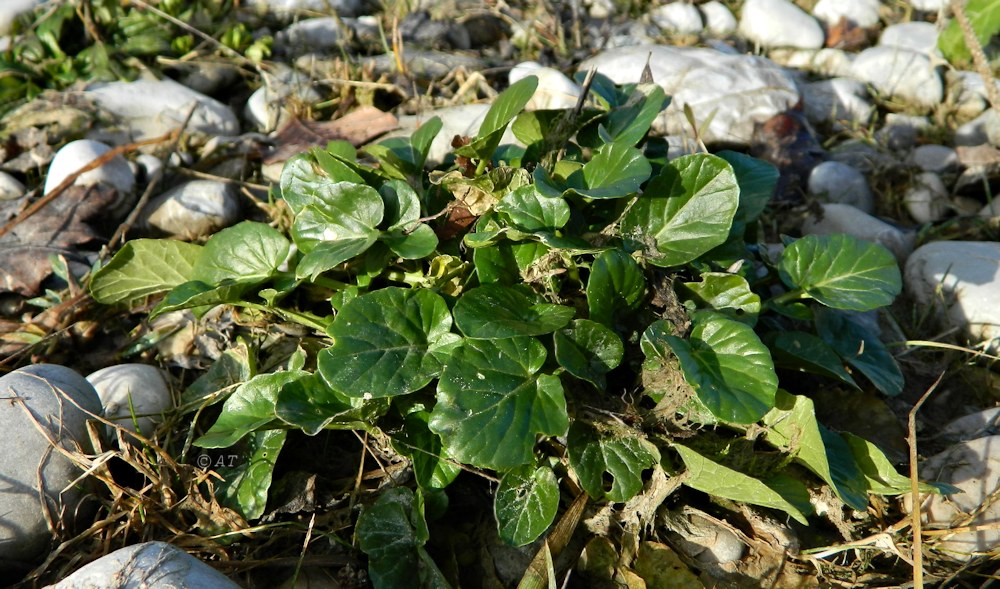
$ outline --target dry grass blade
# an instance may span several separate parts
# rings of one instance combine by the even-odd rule
[[[581,493],[574,501],[553,528],[528,567],[516,589],[541,589],[553,586],[555,582],[552,562],[553,556],[557,556],[565,549],[574,533],[589,499],[587,493]]]
[[[921,507],[917,461],[918,457],[916,430],[916,415],[924,403],[938,386],[946,374],[942,372],[934,382],[923,394],[908,414],[909,475],[911,496],[913,508],[911,515],[912,539],[913,544],[911,549],[914,584],[915,588],[922,588],[924,584],[921,526]]]

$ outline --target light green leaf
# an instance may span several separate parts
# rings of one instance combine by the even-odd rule
[[[592,266],[586,289],[590,318],[612,328],[617,317],[637,309],[644,299],[646,284],[643,271],[632,257],[621,249],[612,249],[601,253],[595,260]]]
[[[456,324],[467,337],[473,339],[496,339],[523,336],[541,335],[552,332],[568,324],[575,314],[575,310],[569,307],[541,302],[541,298],[526,290],[492,284],[487,284],[466,292],[455,305],[453,311]]]
[[[239,302],[250,285],[227,280],[223,284],[216,286],[200,281],[189,281],[175,287],[162,299],[150,313],[149,318],[153,319],[164,313],[185,309],[209,308],[222,304]]]
[[[994,0],[968,0],[964,4],[964,9],[971,28],[980,45],[985,48],[989,46],[991,38],[1000,32],[1000,4]],[[972,56],[957,18],[952,18],[938,38],[938,47],[946,59],[953,64],[957,65],[971,60]]]
[[[764,438],[768,443],[793,455],[797,461],[803,464],[833,488],[837,495],[849,506],[857,510],[865,510],[868,504],[867,490],[868,486],[864,477],[843,439],[827,430],[817,422],[813,401],[806,396],[796,396],[779,389],[774,408],[765,415],[762,421],[766,428]]]
[[[617,503],[628,501],[642,489],[642,471],[651,467],[660,460],[660,454],[656,447],[645,439],[640,432],[624,428],[600,429],[577,419],[570,429],[567,443],[570,463],[580,480],[581,485],[591,497],[599,500],[604,498]],[[606,474],[610,479],[610,487],[606,482]]]
[[[359,548],[369,557],[368,574],[375,589],[419,588],[424,589],[441,589],[449,587],[441,572],[423,547],[429,536],[424,516],[422,502],[407,487],[395,487],[382,492],[374,504],[364,508],[358,518],[356,533]]]
[[[686,466],[683,482],[687,486],[714,496],[780,510],[785,512],[804,525],[808,525],[807,516],[811,512],[807,493],[804,488],[800,491],[805,494],[806,499],[803,505],[795,505],[801,502],[797,492],[795,497],[784,496],[763,481],[754,478],[715,462],[688,447],[676,443],[671,447],[679,453]]]
[[[202,250],[202,246],[169,239],[137,239],[127,241],[111,260],[93,275],[90,285],[90,293],[98,303],[111,304],[130,301],[169,290],[194,278],[194,263]]]
[[[865,311],[888,305],[901,291],[901,278],[899,268],[893,255],[884,247],[846,235],[817,236],[809,235],[794,242],[785,249],[779,264],[779,274],[788,287],[802,289],[806,295],[830,307],[848,310]]]
[[[573,376],[591,382],[601,390],[606,386],[605,375],[618,366],[624,356],[624,347],[620,338],[610,329],[592,320],[580,319],[572,322],[569,326],[556,331],[554,335],[555,358]]]
[[[657,84],[640,84],[635,87],[625,104],[611,110],[606,119],[600,126],[599,133],[602,140],[606,143],[621,143],[632,147],[641,141],[660,112],[669,105],[670,100],[665,94],[662,87]]]
[[[331,389],[324,383],[318,374],[311,374],[287,384],[280,390],[275,407],[275,415],[285,423],[303,430],[308,435],[315,435],[324,428],[364,430],[387,412],[390,404],[389,399],[376,399],[368,400],[349,397]]]
[[[555,519],[559,504],[559,488],[555,475],[550,467],[526,465],[505,473],[496,492],[494,510],[500,537],[509,544],[516,546],[523,546],[534,541],[546,531]]]
[[[268,430],[250,434],[247,438],[246,448],[234,455],[231,466],[215,469],[223,480],[215,483],[215,493],[221,504],[235,510],[249,520],[257,519],[264,513],[266,506],[275,464],[287,436],[287,430]]]
[[[503,133],[509,123],[517,114],[521,112],[533,95],[538,84],[538,79],[534,76],[528,76],[513,84],[498,96],[494,100],[482,123],[475,139],[468,145],[455,150],[455,154],[470,157],[475,157],[481,160],[489,160],[500,143]]]
[[[232,445],[249,433],[268,425],[277,419],[275,408],[279,392],[286,384],[305,377],[309,373],[302,371],[290,371],[257,375],[239,386],[225,402],[220,415],[213,426],[203,435],[195,440],[194,444],[204,448],[224,448]]]
[[[772,352],[776,365],[786,368],[817,374],[834,378],[847,385],[857,389],[857,384],[843,366],[843,361],[831,347],[818,337],[802,331],[792,330],[793,331],[770,332],[765,339]]]
[[[650,341],[654,345],[666,344],[678,358],[684,376],[706,408],[721,420],[737,423],[753,423],[773,407],[777,384],[777,378],[769,351],[749,326],[716,313],[702,311],[693,316],[693,328],[687,340],[671,335],[665,336],[659,341]]]
[[[264,282],[272,276],[288,255],[290,244],[286,238],[275,229],[263,223],[246,221],[215,233],[209,238],[197,260],[194,269],[195,279],[216,285],[228,280],[253,284]]]
[[[600,147],[592,159],[579,170],[567,177],[568,191],[590,198],[605,199],[621,198],[637,193],[640,187],[650,176],[652,169],[648,161],[640,150],[625,143],[606,143]]]
[[[717,311],[754,327],[761,308],[761,298],[751,290],[749,283],[740,275],[716,272],[701,272],[701,282],[685,282],[677,287],[678,294],[686,299],[693,300],[699,308],[706,308]]]
[[[442,370],[438,353],[455,345],[459,338],[450,332],[452,320],[444,299],[430,290],[389,287],[359,296],[345,305],[326,332],[334,339],[334,344],[318,355],[318,369],[323,378],[334,390],[353,398],[381,398],[411,393],[425,386]]]
[[[569,425],[562,385],[557,377],[538,373],[546,358],[545,348],[537,339],[526,337],[503,339],[477,340],[467,339],[448,361],[438,383],[437,402],[431,414],[430,429],[441,437],[448,454],[462,462],[486,468],[502,469],[516,467],[531,461],[537,434],[563,435]]]
[[[330,184],[321,184],[313,188],[314,199],[297,214],[291,230],[292,237],[300,250],[305,253],[296,271],[299,277],[311,276],[314,280],[318,275],[363,252],[375,242],[379,234],[377,227],[382,221],[384,210],[383,198],[370,186],[343,182]]]
[[[902,392],[906,383],[898,363],[880,339],[877,333],[873,333],[845,313],[826,308],[815,309],[815,322],[819,336],[835,350],[846,362],[865,376],[885,395],[894,396]]]
[[[911,486],[909,478],[899,473],[896,468],[877,445],[854,434],[845,432],[841,434],[867,482],[869,493],[881,495],[899,495],[911,492]],[[925,493],[958,492],[945,485],[924,483],[920,483],[918,487],[920,491]]]
[[[522,231],[549,230],[561,229],[568,221],[570,216],[570,208],[566,201],[560,197],[552,198],[541,196],[534,185],[528,185],[517,189],[507,194],[493,209],[507,215],[515,226]]]
[[[705,154],[694,154],[676,158],[663,168],[658,176],[651,180],[643,193],[623,218],[621,228],[624,236],[638,242],[653,264],[666,267],[677,266],[691,261],[725,242],[728,237],[739,203],[740,189],[732,168],[726,161],[716,156]]]
[[[381,235],[380,240],[388,246],[390,250],[401,258],[409,260],[420,259],[430,256],[438,246],[438,237],[430,226],[422,223],[411,230],[396,229]]]

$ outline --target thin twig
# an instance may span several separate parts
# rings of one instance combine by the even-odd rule
[[[965,11],[965,0],[952,0],[950,6],[961,29],[967,46],[972,56],[975,66],[983,81],[991,105],[995,112],[1000,116],[1000,93],[997,89],[990,65]]]
[[[924,588],[923,575],[921,521],[921,506],[918,475],[918,457],[916,433],[916,414],[942,380],[946,373],[942,372],[932,385],[926,390],[908,414],[909,473],[912,508],[911,514],[912,520],[911,524],[913,543],[911,550],[914,582],[915,589],[920,589]]]

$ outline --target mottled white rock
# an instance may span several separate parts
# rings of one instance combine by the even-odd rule
[[[921,20],[889,25],[883,31],[879,39],[880,46],[901,48],[917,52],[930,57],[940,57],[941,53],[937,47],[938,35],[936,25]]]
[[[955,105],[956,115],[961,120],[969,120],[976,117],[989,107],[987,88],[982,78],[977,72],[956,70],[948,70],[946,74],[950,102]],[[1000,91],[1000,80],[994,80],[995,87]]]
[[[850,129],[868,125],[875,107],[867,99],[867,87],[859,81],[846,78],[833,78],[801,85],[804,112],[808,120],[813,123],[830,124],[835,130]]]
[[[921,508],[924,521],[944,527],[961,518],[965,526],[983,526],[976,530],[957,533],[939,538],[934,547],[956,559],[969,560],[977,553],[993,551],[1000,542],[1000,529],[996,525],[1000,520],[1000,502],[990,500],[990,496],[1000,488],[1000,436],[988,436],[956,444],[920,464],[920,475],[923,480],[947,483],[958,488],[960,492],[948,495],[928,494]],[[986,506],[981,513],[970,519],[963,517],[979,511],[982,505]],[[911,501],[906,501],[907,508],[913,509]]]
[[[931,109],[941,102],[943,95],[943,83],[928,57],[924,54],[902,48],[879,46],[864,50],[856,57],[852,66],[853,77],[871,85],[882,94],[924,109]]]
[[[942,427],[939,434],[943,439],[955,442],[960,442],[993,435],[1000,433],[1000,407],[993,407],[957,418]]]
[[[939,173],[952,171],[958,168],[959,162],[958,156],[956,150],[947,146],[932,144],[927,144],[916,147],[911,153],[908,159],[909,162],[917,166],[923,171]]]
[[[526,110],[552,109],[567,109],[575,107],[582,91],[581,87],[560,71],[549,67],[544,67],[533,60],[516,64],[509,73],[509,82],[512,84],[530,75],[538,77],[538,85],[532,97],[526,105]]]
[[[712,49],[653,45],[635,47],[624,47],[608,50],[579,64],[580,72],[592,67],[617,83],[634,83],[639,81],[648,56],[653,79],[672,99],[671,104],[653,123],[653,131],[663,135],[691,133],[683,111],[684,104],[690,106],[699,124],[712,118],[702,137],[708,142],[725,142],[748,146],[756,123],[761,123],[795,105],[800,99],[793,79],[786,71],[767,59],[751,56],[726,54]]]
[[[704,27],[701,15],[695,6],[682,2],[672,2],[653,9],[649,14],[651,21],[662,30],[669,33],[686,34],[698,34]]]
[[[175,546],[162,542],[147,542],[119,549],[84,566],[48,589],[121,589],[146,587],[160,589],[241,589],[238,585],[213,568]]]
[[[141,154],[135,158],[135,162],[140,166],[147,181],[153,178],[163,170],[163,163],[161,159],[151,154]]]
[[[903,262],[913,250],[916,235],[901,230],[850,205],[834,203],[822,204],[822,218],[807,218],[802,227],[803,234],[830,235],[842,233],[883,245],[892,252],[898,261]]]
[[[854,55],[840,49],[824,48],[819,50],[805,49],[776,49],[769,52],[769,57],[777,63],[791,69],[800,69],[828,77],[851,77]]]
[[[744,37],[762,47],[789,47],[807,49],[818,49],[824,45],[824,33],[818,21],[788,0],[745,0],[742,10],[738,30]]]
[[[476,136],[490,105],[486,104],[471,104],[443,108],[434,110],[423,115],[408,115],[399,117],[400,130],[388,135],[409,136],[425,121],[435,116],[439,117],[444,125],[433,141],[429,150],[427,160],[427,165],[439,165],[452,150],[451,142],[455,135],[468,136]],[[509,126],[501,139],[501,144],[511,144],[518,143]]]
[[[81,375],[66,367],[48,364],[38,364],[19,369],[0,377],[0,430],[4,434],[0,439],[0,471],[2,478],[0,489],[0,572],[36,558],[47,546],[51,539],[42,502],[54,513],[74,514],[85,492],[84,487],[70,484],[81,476],[82,472],[70,459],[52,448],[50,438],[69,451],[91,452],[86,426],[91,414],[100,415],[101,405],[95,390]]]
[[[712,0],[698,6],[701,11],[705,27],[708,31],[715,35],[722,36],[727,36],[735,32],[738,24],[736,18],[727,7],[717,0]]]
[[[864,212],[871,213],[874,209],[874,197],[864,175],[856,169],[846,164],[834,161],[826,161],[813,168],[808,179],[808,190],[810,194],[827,202],[851,205]]]
[[[44,188],[46,194],[58,187],[62,182],[82,168],[110,151],[111,147],[101,142],[83,139],[71,142],[62,147],[56,154],[49,167]],[[135,177],[125,158],[118,155],[100,166],[77,176],[72,185],[91,186],[102,183],[113,187],[121,193],[130,194],[135,186]]]
[[[238,195],[234,187],[228,183],[206,180],[194,180],[179,185],[155,198],[150,204],[145,219],[145,226],[174,237],[188,240],[206,236],[237,221],[240,211]]]
[[[106,367],[90,374],[86,377],[97,392],[102,404],[105,418],[127,430],[140,433],[145,436],[150,436],[157,423],[161,421],[162,413],[172,406],[172,399],[166,379],[162,371],[156,367],[144,364],[120,364]]]
[[[306,104],[320,101],[321,97],[313,86],[313,79],[288,67],[278,67],[276,72],[265,74],[263,85],[250,95],[242,113],[253,126],[262,131],[271,131],[281,126],[291,115],[288,106],[292,103]]]
[[[988,109],[973,120],[958,127],[955,132],[954,141],[956,145],[965,146],[973,146],[987,144],[1000,147],[1000,117],[994,109]]]
[[[905,285],[910,294],[918,303],[931,306],[938,311],[946,327],[955,327],[965,331],[966,335],[975,343],[992,340],[1000,336],[1000,307],[995,302],[1000,299],[1000,243],[985,242],[942,241],[926,244],[914,251],[907,262],[905,270]]]
[[[877,25],[879,21],[879,10],[880,4],[879,0],[820,0],[813,9],[812,14],[818,19],[830,25],[835,25],[843,18],[861,27],[867,28]]]
[[[914,177],[913,182],[908,186],[904,195],[904,203],[911,217],[919,223],[927,223],[939,221],[948,213],[950,207],[948,202],[949,194],[947,189],[938,174],[931,172],[923,172]]]
[[[361,0],[247,0],[245,6],[269,10],[283,16],[286,16],[307,11],[311,13],[319,12],[344,16],[353,16],[360,12],[362,5]],[[413,11],[419,7],[411,7]]]
[[[276,35],[275,40],[281,47],[294,54],[334,48],[341,44],[348,35],[341,18],[335,17],[316,17],[302,20],[294,23]]]
[[[22,197],[25,193],[26,187],[17,178],[5,172],[0,171],[0,201],[13,200]]]
[[[133,141],[160,136],[179,128],[193,109],[193,113],[186,127],[187,132],[208,135],[238,135],[240,130],[237,118],[229,107],[211,98],[169,79],[159,80],[142,79],[130,82],[106,82],[91,84],[83,94],[99,106],[120,119],[129,127],[121,141]]]

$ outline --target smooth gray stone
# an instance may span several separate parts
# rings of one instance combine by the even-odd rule
[[[25,195],[26,187],[17,178],[5,172],[0,172],[0,201],[5,201],[18,199]]]
[[[729,9],[724,5],[716,0],[709,0],[711,1],[699,5],[702,14],[706,29],[713,34],[719,36],[727,36],[735,32],[738,23],[735,17]]]
[[[808,179],[808,187],[809,193],[826,202],[851,205],[867,213],[873,213],[875,206],[875,200],[864,175],[856,169],[846,164],[834,161],[826,161],[813,168]]]
[[[873,86],[879,92],[887,96],[926,110],[930,110],[940,104],[943,97],[943,83],[930,59],[925,54],[903,48],[886,46],[877,46],[865,50],[856,57],[852,66],[852,76]]]
[[[810,15],[788,0],[746,0],[742,7],[738,31],[749,40],[762,47],[788,47],[804,49],[818,49],[823,46],[825,37],[823,30],[818,21]]]
[[[162,421],[162,415],[172,404],[170,389],[163,372],[157,367],[145,364],[130,363],[109,366],[89,374],[86,378],[94,387],[103,405],[104,417],[125,429],[133,432],[138,431],[149,438],[158,423]]]
[[[937,47],[938,35],[936,26],[932,23],[921,21],[910,22],[893,24],[885,28],[879,39],[879,45],[906,49],[924,54],[930,57],[942,55]]]
[[[942,220],[949,210],[949,194],[947,189],[938,174],[931,172],[923,172],[914,176],[912,184],[907,187],[904,196],[904,203],[912,218],[919,223],[928,223]]]
[[[96,391],[81,375],[66,367],[49,364],[38,364],[19,369],[0,377],[0,429],[4,434],[0,443],[0,572],[23,567],[26,562],[41,556],[52,538],[40,497],[44,495],[48,511],[56,517],[74,514],[87,491],[79,484],[66,488],[81,475],[81,469],[56,449],[54,443],[70,451],[92,452],[85,425],[92,415],[101,415],[101,405]],[[43,481],[40,489],[39,472]]]
[[[831,235],[844,233],[865,240],[880,244],[890,250],[900,263],[904,262],[913,250],[916,235],[901,230],[850,205],[834,203],[822,204],[822,215],[815,218],[809,216],[803,224],[802,230],[804,234]]]
[[[879,0],[819,0],[813,9],[812,15],[829,25],[836,25],[843,18],[863,28],[873,27],[879,23],[879,12],[880,4]]]
[[[49,167],[43,192],[47,194],[56,188],[66,179],[82,168],[110,151],[111,147],[101,142],[85,139],[70,142],[59,149]],[[72,183],[77,186],[90,186],[102,183],[113,187],[128,196],[133,190],[135,185],[135,176],[124,157],[118,155],[96,168],[78,175]]]
[[[806,84],[801,87],[804,111],[810,122],[831,124],[835,130],[852,129],[867,125],[873,115],[874,107],[867,98],[867,90],[864,84],[856,80],[840,77]]]
[[[45,589],[239,589],[239,585],[206,564],[173,545],[162,542],[148,542],[119,549],[86,565],[54,585]]]
[[[704,25],[701,15],[696,7],[692,5],[678,2],[674,2],[654,8],[649,14],[650,20],[664,32],[682,34],[697,34],[703,29]]]
[[[144,217],[144,224],[149,228],[182,239],[193,239],[207,236],[217,230],[235,223],[238,219],[240,211],[239,195],[232,184],[208,180],[193,180],[177,186],[155,198],[150,204]]]

